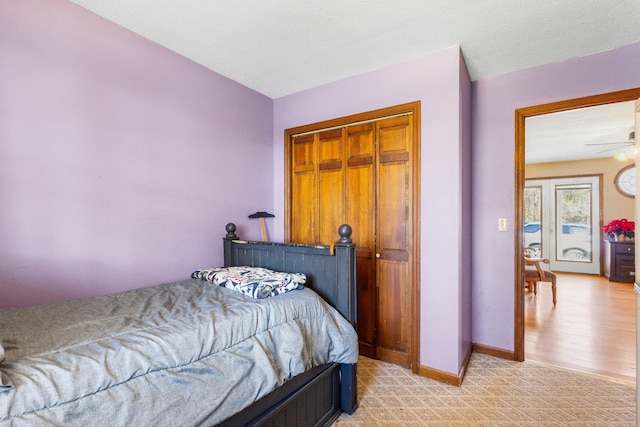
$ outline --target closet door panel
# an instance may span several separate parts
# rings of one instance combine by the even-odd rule
[[[291,203],[291,240],[295,242],[315,244],[317,236],[317,156],[316,135],[307,135],[293,138],[292,147]]]
[[[356,245],[358,332],[361,354],[370,357],[376,357],[375,344],[377,309],[377,299],[375,269],[375,177],[376,173],[375,162],[375,123],[347,127],[346,132],[346,193],[347,207],[346,222],[353,226],[354,233],[352,237]]]
[[[336,229],[345,222],[344,166],[344,148],[342,130],[338,129],[320,133],[318,141],[318,193],[319,197],[318,204],[318,226],[319,234],[316,243],[321,244],[329,244],[336,240]]]
[[[409,366],[408,354],[409,329],[406,323],[411,321],[406,314],[409,308],[405,285],[408,279],[407,270],[403,268],[400,262],[388,261],[379,262],[378,275],[379,292],[378,309],[379,313],[378,320],[377,354],[380,359],[404,366]]]
[[[377,194],[378,203],[377,220],[377,260],[376,272],[378,287],[378,331],[377,335],[378,355],[382,359],[405,366],[409,366],[410,340],[407,331],[411,330],[409,323],[411,320],[410,311],[410,244],[412,201],[411,168],[411,133],[412,125],[410,117],[400,117],[385,120],[378,123],[378,171]]]

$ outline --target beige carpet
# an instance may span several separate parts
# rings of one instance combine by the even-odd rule
[[[358,364],[359,408],[351,417],[343,413],[333,425],[338,427],[359,426],[597,426],[635,426],[635,408],[636,402],[635,385],[528,361],[514,362],[481,354],[473,353],[462,386],[456,387],[415,375],[409,370],[387,363],[361,357]]]

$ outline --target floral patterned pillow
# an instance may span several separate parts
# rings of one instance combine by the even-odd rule
[[[260,267],[253,267],[243,266],[241,267],[234,267],[203,269],[197,270],[192,273],[191,277],[198,279],[206,280],[213,283],[242,293],[249,296],[260,299],[271,297],[293,290],[302,289],[302,284],[306,283],[306,275],[299,273],[289,273],[279,272]]]

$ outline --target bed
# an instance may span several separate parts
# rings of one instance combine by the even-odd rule
[[[258,299],[204,280],[201,269],[185,280],[131,291],[56,304],[0,311],[0,426],[78,425],[141,426],[149,425],[196,426],[227,425],[330,425],[342,412],[353,413],[357,407],[357,337],[355,331],[355,247],[350,238],[352,229],[345,224],[339,228],[339,240],[330,246],[244,241],[237,239],[235,224],[228,224],[224,240],[224,267],[250,269],[260,267],[280,272],[305,274],[306,282],[297,289],[268,298]]]

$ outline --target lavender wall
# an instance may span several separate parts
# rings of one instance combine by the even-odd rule
[[[195,268],[220,264],[225,223],[238,221],[243,237],[260,238],[259,225],[246,217],[257,210],[273,210],[273,101],[148,41],[65,0],[5,0],[0,3],[0,239],[0,307],[23,306],[124,290],[184,278]]]
[[[461,197],[460,201],[463,214],[459,235],[460,259],[461,264],[460,273],[460,281],[461,289],[459,297],[460,335],[458,358],[460,368],[472,344],[472,288],[472,247],[471,243],[473,231],[472,224],[471,206],[473,197],[472,178],[472,155],[471,121],[472,117],[471,110],[471,97],[472,85],[464,59],[461,52],[460,71],[460,139],[461,143],[460,158],[461,185],[460,189]]]
[[[619,49],[548,65],[474,82],[472,95],[473,127],[473,169],[472,173],[473,179],[473,342],[508,350],[514,350],[514,235],[513,228],[515,216],[514,175],[514,111],[520,108],[631,88],[640,87],[640,43]],[[496,231],[498,217],[507,217],[511,226],[508,233]]]
[[[421,214],[420,218],[421,282],[420,365],[457,374],[461,363],[459,356],[461,334],[470,335],[470,324],[463,324],[461,310],[464,290],[469,291],[469,285],[462,286],[463,271],[470,268],[469,264],[463,266],[460,234],[463,221],[461,189],[463,176],[461,147],[464,122],[469,126],[469,114],[464,121],[461,100],[469,98],[470,87],[465,67],[461,62],[460,50],[457,46],[410,61],[363,74],[275,100],[274,105],[274,172],[276,231],[279,237],[283,237],[284,182],[283,165],[284,129],[418,100],[421,100]],[[466,145],[471,140],[466,128]],[[460,85],[466,77],[468,83]]]

